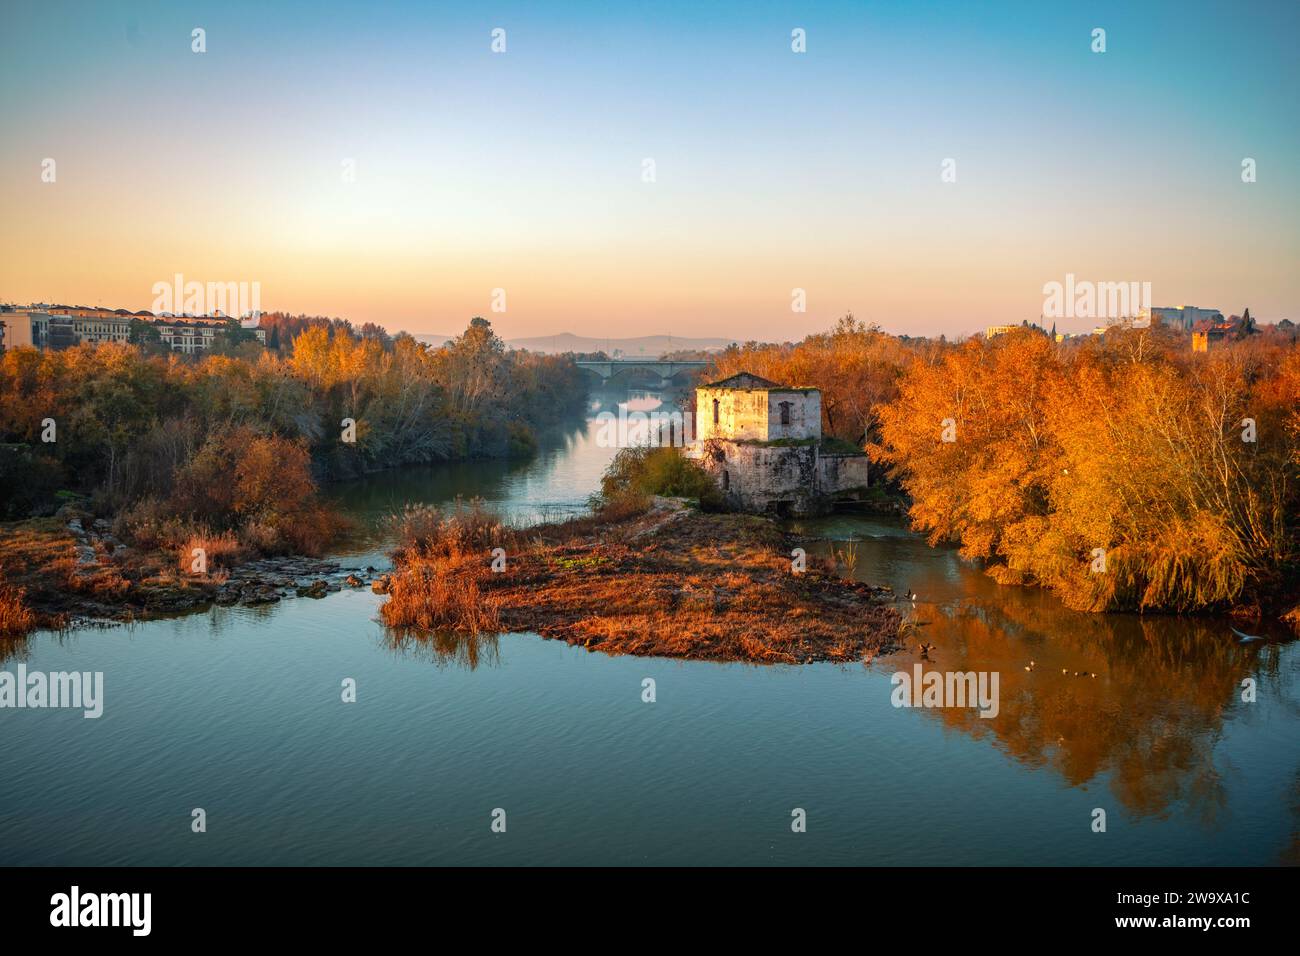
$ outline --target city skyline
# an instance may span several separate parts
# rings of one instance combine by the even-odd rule
[[[960,3],[861,9],[849,6],[692,9],[678,3],[615,13],[586,3],[539,11],[508,3],[484,15],[390,3],[379,17],[346,6],[68,5],[5,9],[0,50],[0,104],[8,134],[0,145],[0,200],[8,213],[0,247],[0,297],[149,310],[155,285],[179,273],[201,282],[259,282],[262,309],[337,316],[419,334],[456,334],[470,315],[484,315],[504,337],[674,335],[786,341],[826,329],[846,311],[897,334],[957,336],[1042,314],[1045,285],[1073,275],[1090,282],[1151,282],[1153,305],[1250,310],[1262,322],[1300,318],[1300,189],[1287,173],[1300,142],[1291,37],[1300,21],[1295,5],[1262,4],[1228,21],[1206,4],[1095,5],[1088,12],[1017,7],[1016,17],[989,17]],[[1061,331],[1088,331],[1096,319],[1058,321]],[[493,29],[504,29],[505,52],[493,53]],[[1105,29],[1105,53],[1092,52],[1096,28]],[[792,50],[794,29],[804,30],[806,53]],[[202,28],[205,52],[193,53],[193,29]],[[1243,181],[1244,160],[1253,160],[1256,181]],[[807,311],[791,310],[802,289]]]

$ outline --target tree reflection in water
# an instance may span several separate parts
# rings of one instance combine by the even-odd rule
[[[1222,620],[1082,614],[1067,610],[1052,601],[1012,601],[996,606],[965,604],[920,606],[912,613],[921,640],[934,644],[926,670],[1000,672],[1001,704],[998,716],[986,719],[973,710],[940,707],[929,712],[949,726],[975,736],[989,737],[1008,754],[1028,764],[1052,766],[1072,787],[1085,784],[1100,774],[1109,774],[1110,787],[1123,805],[1135,815],[1161,814],[1180,801],[1211,826],[1226,805],[1226,793],[1213,755],[1227,715],[1241,705],[1242,679],[1254,677],[1260,694],[1280,682],[1278,645],[1239,645]],[[882,669],[900,665],[907,658],[900,655],[879,661]]]

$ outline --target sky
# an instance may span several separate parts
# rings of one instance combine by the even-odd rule
[[[454,333],[481,314],[506,338],[547,334],[708,336],[784,341],[827,329],[846,311],[895,333],[954,336],[1041,316],[1047,282],[1150,282],[1154,306],[1188,304],[1300,321],[1300,2],[1123,2],[583,3],[83,2],[4,0],[0,15],[0,300],[151,308],[159,281],[258,282],[261,308],[330,315],[417,333]],[[1087,317],[1057,323],[1066,332],[1092,328]],[[193,52],[193,29],[202,28],[207,51]],[[494,29],[505,30],[505,52],[492,51]],[[1255,182],[1242,182],[1244,159],[1254,159]],[[806,35],[806,52],[791,50],[794,29]],[[1105,52],[1093,52],[1096,28],[1105,29]]]

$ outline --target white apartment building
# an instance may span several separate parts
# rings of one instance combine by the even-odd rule
[[[50,317],[48,313],[28,310],[0,310],[0,344],[7,348],[26,347],[43,348],[48,347]]]
[[[184,354],[194,354],[210,350],[226,327],[230,317],[178,317],[160,316],[150,322],[159,334],[161,343],[172,351]],[[258,327],[248,331],[253,331],[259,344],[265,347],[266,331]]]
[[[129,342],[132,323],[137,320],[146,323],[158,332],[160,343],[173,352],[193,354],[210,350],[230,319],[224,316],[180,317],[154,315],[146,311],[133,313],[125,309],[113,310],[51,305],[40,308],[17,309],[0,312],[0,343],[7,347],[27,346],[44,349],[61,349],[82,343]],[[260,345],[265,345],[265,330],[253,330]]]

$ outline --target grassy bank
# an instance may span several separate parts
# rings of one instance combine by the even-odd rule
[[[811,560],[803,573],[792,572],[792,541],[775,523],[760,517],[703,513],[672,499],[655,499],[640,508],[625,503],[588,518],[524,529],[511,529],[475,505],[444,512],[433,509],[409,510],[401,524],[389,599],[381,611],[384,623],[396,629],[482,633],[532,632],[607,653],[761,663],[868,660],[895,647],[901,618],[869,585],[839,579],[828,567]],[[499,569],[493,571],[493,548]]]
[[[38,628],[61,629],[88,622],[133,621],[172,615],[219,605],[267,605],[289,596],[321,597],[345,587],[364,587],[374,569],[343,568],[335,561],[292,553],[267,554],[232,533],[190,535],[180,547],[139,547],[122,540],[113,530],[122,524],[65,511],[58,516],[0,523],[0,638],[21,637]],[[202,553],[204,562],[196,564],[196,554]]]

